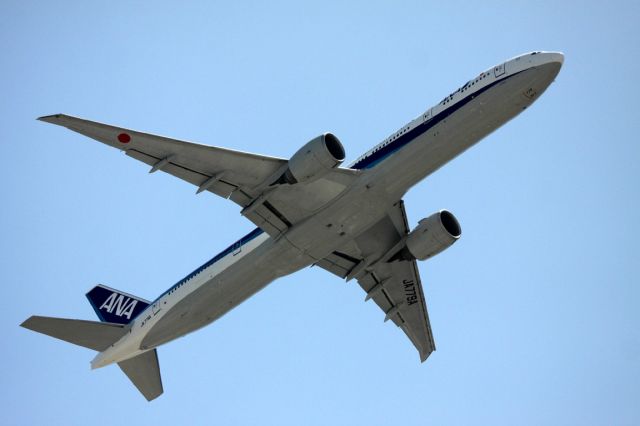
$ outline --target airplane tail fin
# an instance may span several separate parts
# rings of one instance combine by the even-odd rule
[[[148,401],[155,399],[163,393],[163,388],[158,361],[157,350],[153,349],[137,356],[118,363],[118,365],[136,387]]]
[[[143,299],[100,284],[95,287],[86,294],[86,296],[100,320],[104,322],[123,324],[127,324],[145,309],[151,303]]]
[[[100,352],[104,351],[112,344],[120,339],[127,332],[122,324],[38,316],[32,316],[21,324],[22,327],[77,345]],[[155,399],[163,393],[163,389],[156,348],[117,364],[148,401]]]
[[[66,341],[70,343],[91,349],[101,352],[107,348],[122,337],[126,332],[121,324],[117,324],[73,319],[69,319],[37,316],[32,316],[21,324],[22,327]]]

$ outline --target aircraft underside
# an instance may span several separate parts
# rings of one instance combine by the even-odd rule
[[[164,171],[196,186],[197,193],[208,192],[228,199],[242,207],[241,214],[258,227],[150,302],[100,284],[86,294],[101,322],[31,316],[22,326],[99,352],[92,362],[93,369],[116,362],[149,401],[163,393],[156,347],[213,322],[276,279],[313,264],[341,278],[357,281],[367,298],[380,307],[386,321],[391,321],[405,334],[417,350],[422,362],[436,349],[417,263],[432,257],[454,244],[461,236],[460,224],[453,214],[443,209],[419,221],[411,230],[402,199],[405,193],[417,183],[530,106],[549,86],[559,71],[564,58],[560,53],[533,52],[512,59],[481,73],[358,159],[350,168],[340,168],[345,152],[340,140],[328,132],[309,141],[288,160],[187,142],[116,127],[60,114],[40,118],[44,121],[61,125],[125,152],[130,157],[152,166],[150,172]]]

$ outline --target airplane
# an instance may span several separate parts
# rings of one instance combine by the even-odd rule
[[[239,204],[242,215],[258,226],[151,301],[99,284],[86,294],[100,321],[31,316],[20,326],[99,352],[91,362],[92,370],[116,363],[149,402],[163,393],[156,348],[215,321],[276,279],[313,265],[349,281],[355,279],[366,293],[365,301],[372,300],[384,312],[384,321],[391,321],[407,335],[423,363],[436,348],[416,260],[430,259],[455,243],[461,237],[461,226],[453,213],[442,209],[423,219],[411,230],[402,199],[407,190],[530,106],[552,84],[564,61],[563,53],[538,51],[520,55],[484,71],[369,150],[348,167],[340,167],[346,157],[344,147],[336,136],[327,132],[309,141],[287,160],[173,139],[59,114],[40,117],[41,121],[59,125],[115,148],[151,167],[150,173],[163,171],[195,185],[197,194],[207,191]]]

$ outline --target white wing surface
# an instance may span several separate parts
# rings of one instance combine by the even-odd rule
[[[403,203],[399,201],[389,211],[387,216],[363,234],[317,263],[317,265],[341,277],[349,279],[355,278],[366,293],[366,300],[372,299],[385,314],[385,321],[390,320],[403,330],[418,351],[423,363],[435,348],[423,290],[416,262],[400,260],[388,261],[388,259],[400,249],[409,230]]]
[[[335,169],[325,177],[308,184],[286,185],[274,185],[286,169],[288,160],[173,139],[87,120],[62,114],[39,117],[39,120],[62,126],[125,152],[129,156],[151,166],[150,172],[163,171],[195,185],[198,193],[205,191],[230,199],[243,208],[242,214],[271,235],[278,235],[299,221],[303,220],[347,188],[358,173],[348,169]]]

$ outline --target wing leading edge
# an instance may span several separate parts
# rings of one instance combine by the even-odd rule
[[[416,261],[386,261],[386,257],[402,244],[409,231],[403,202],[399,201],[389,211],[387,216],[364,233],[342,248],[320,261],[317,265],[341,277],[349,279],[355,278],[366,293],[366,300],[372,299],[385,314],[385,321],[390,320],[403,330],[418,351],[423,363],[435,349],[435,345],[429,320],[426,302]]]

